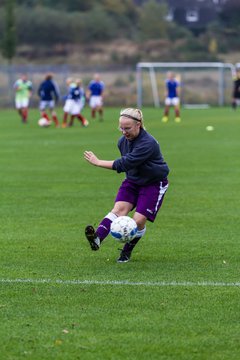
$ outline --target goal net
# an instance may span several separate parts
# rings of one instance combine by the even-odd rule
[[[233,64],[217,63],[210,63],[199,62],[193,63],[187,62],[177,63],[167,63],[161,62],[157,63],[139,62],[136,67],[137,75],[137,102],[139,109],[143,106],[152,106],[159,107],[164,104],[165,90],[165,85],[166,73],[169,71],[173,71],[180,84],[180,96],[181,104],[186,107],[198,107],[196,108],[207,107],[210,105],[217,106],[215,105],[222,106],[231,102],[232,85],[232,81],[235,68]]]

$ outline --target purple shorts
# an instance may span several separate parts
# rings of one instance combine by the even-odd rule
[[[119,189],[115,202],[124,201],[133,204],[133,208],[136,208],[136,212],[137,212],[145,216],[149,221],[154,222],[157,214],[161,206],[166,192],[168,188],[168,179],[151,184],[142,186],[136,184],[132,182],[127,179],[125,179]]]

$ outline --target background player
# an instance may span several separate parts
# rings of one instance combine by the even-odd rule
[[[169,111],[171,106],[175,107],[174,108],[175,114],[175,122],[179,122],[181,121],[180,116],[179,103],[180,105],[179,96],[179,88],[180,84],[179,81],[177,81],[173,72],[168,72],[167,74],[167,78],[165,82],[166,91],[165,94],[165,106],[164,115],[162,119],[163,123],[168,121]]]
[[[53,75],[50,73],[48,73],[45,78],[45,79],[40,85],[38,90],[38,94],[40,98],[40,103],[39,107],[40,111],[42,117],[46,118],[49,123],[51,123],[51,121],[49,117],[46,112],[46,109],[49,109],[51,114],[52,119],[54,122],[56,127],[59,127],[59,122],[55,110],[54,112],[55,102],[57,102],[59,98],[59,91],[57,86],[53,81]]]
[[[81,112],[85,104],[85,95],[84,90],[82,86],[82,81],[81,79],[77,79],[73,88],[72,86],[69,96],[72,101],[70,110],[71,118],[68,126],[73,126],[74,121],[75,117],[77,117],[84,127],[88,126],[88,120],[84,118]]]
[[[32,94],[32,82],[28,80],[27,81],[27,77],[24,73],[14,84],[15,96],[15,106],[22,119],[22,123],[27,123],[28,115],[28,113],[29,101]]]
[[[233,87],[232,102],[232,106],[236,111],[237,106],[240,106],[240,68],[237,68],[236,71],[236,76],[233,80]]]
[[[65,128],[67,127],[67,122],[68,116],[71,112],[71,110],[73,103],[74,100],[72,99],[71,92],[74,87],[76,87],[76,82],[71,78],[67,78],[66,83],[68,92],[66,96],[65,97],[65,103],[63,109],[64,112],[63,119],[62,127]]]
[[[91,115],[94,119],[97,111],[99,114],[99,120],[103,121],[103,94],[105,89],[105,85],[103,81],[100,80],[100,76],[99,74],[95,74],[93,80],[89,83],[87,93],[87,98],[89,101],[89,105],[91,109]]]

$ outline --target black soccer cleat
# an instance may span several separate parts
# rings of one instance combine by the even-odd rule
[[[129,261],[131,256],[131,251],[126,251],[122,250],[118,259],[117,260],[118,263],[125,263]]]
[[[85,229],[85,235],[89,243],[91,248],[93,251],[97,251],[100,247],[100,239],[98,238],[92,225],[87,225]]]

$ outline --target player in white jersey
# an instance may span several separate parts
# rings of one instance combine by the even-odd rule
[[[70,77],[66,79],[66,83],[68,91],[67,95],[65,97],[65,103],[63,109],[64,113],[63,118],[62,127],[65,128],[67,127],[67,123],[68,115],[71,114],[71,110],[73,106],[74,101],[71,96],[71,92],[74,87],[76,87],[76,83],[73,79],[73,78]]]
[[[72,87],[71,91],[69,95],[69,96],[72,100],[70,111],[71,117],[70,121],[68,125],[69,127],[73,126],[74,120],[76,118],[81,122],[84,127],[88,126],[88,121],[81,113],[82,110],[85,104],[85,95],[84,90],[82,86],[82,81],[81,79],[77,79],[75,83],[75,87]]]

